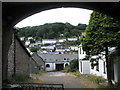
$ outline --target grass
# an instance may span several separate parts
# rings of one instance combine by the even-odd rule
[[[37,75],[41,75],[40,76],[46,73],[46,71],[41,71],[37,73]]]
[[[100,87],[104,88],[108,88],[108,86],[106,82],[107,80],[100,76],[92,75],[84,74],[80,74],[80,72],[78,71],[74,72],[71,73],[77,77],[77,78],[85,80],[89,82],[90,84],[90,82],[93,83],[97,85],[97,88],[102,88]]]
[[[8,83],[22,83],[29,82],[29,80],[33,79],[28,76],[22,75],[18,75],[13,77],[8,78]]]

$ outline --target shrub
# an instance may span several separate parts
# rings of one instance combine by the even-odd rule
[[[38,48],[32,47],[30,50],[32,52],[36,52],[40,49]]]
[[[101,83],[105,81],[105,79],[100,76],[91,75],[87,75],[87,77],[89,80],[99,84],[100,83]]]
[[[19,83],[28,82],[31,78],[28,76],[20,75],[16,75],[18,76],[11,77],[8,79],[8,83]]]
[[[64,68],[65,69],[61,71],[66,72],[76,72],[78,69],[78,61],[79,60],[75,59],[71,61],[69,66],[67,66]]]
[[[69,68],[71,67],[67,66],[64,68],[65,69],[61,71],[63,72],[69,72]]]
[[[77,71],[79,67],[78,66],[78,61],[79,60],[75,59],[70,62],[70,66],[69,71],[72,72],[76,72]]]

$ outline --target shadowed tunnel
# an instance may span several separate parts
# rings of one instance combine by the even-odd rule
[[[116,2],[114,3],[102,3],[94,2],[96,3],[90,2],[91,3],[85,2],[86,3],[80,2],[58,2],[60,3],[54,2],[25,2],[27,3],[19,2],[3,2],[2,5],[2,34],[1,38],[2,36],[2,43],[1,41],[2,45],[2,64],[1,63],[0,66],[2,65],[2,79],[2,83],[7,82],[7,68],[8,58],[7,54],[8,56],[8,52],[12,39],[12,34],[13,34],[12,30],[15,24],[16,24],[22,20],[28,17],[29,16],[42,11],[55,8],[68,7],[72,7],[88,9],[97,11],[102,12],[111,16],[117,19],[118,20],[120,20],[120,12],[119,14],[120,8],[120,4]],[[0,79],[1,81],[1,77]]]

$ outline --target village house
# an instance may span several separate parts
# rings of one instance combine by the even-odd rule
[[[21,37],[20,39],[21,41],[25,40],[25,37]]]
[[[69,65],[71,60],[78,59],[78,55],[76,54],[37,54],[42,57],[45,62],[45,70],[47,71],[51,71],[55,70],[59,71],[64,69],[65,67]]]
[[[77,41],[79,39],[77,38],[67,38],[68,41]]]
[[[30,45],[30,41],[28,39],[25,43],[25,47],[26,46]]]
[[[53,39],[42,39],[42,44],[53,44],[57,43],[57,40]]]
[[[60,42],[61,43],[66,41],[66,39],[60,39],[56,42]]]
[[[53,50],[55,47],[55,45],[50,45],[48,46],[41,46],[41,49],[46,49]]]
[[[82,74],[90,74],[90,61],[86,59],[86,54],[83,50],[81,45],[79,45],[78,49],[78,53],[79,67],[79,72]]]
[[[79,72],[82,74],[92,74],[97,76],[101,76],[106,79],[107,79],[107,70],[105,56],[103,51],[101,54],[100,54],[96,56],[92,56],[89,60],[86,58],[86,54],[83,50],[81,45],[80,44],[78,52],[79,66]],[[120,59],[119,61],[120,57],[118,56],[114,56],[114,58],[112,59],[108,58],[112,61],[111,66],[111,77],[113,82],[116,83],[120,83],[120,74],[118,72],[120,71],[119,67],[120,63]],[[115,47],[111,48],[109,48],[109,52],[113,53],[114,51],[115,53]],[[92,62],[91,61],[90,63],[91,59],[95,59],[97,61]],[[96,64],[94,67],[93,64]]]
[[[28,40],[33,39],[33,37],[28,37]]]
[[[78,51],[78,46],[70,46],[69,49],[71,50]]]
[[[37,66],[39,69],[39,71],[45,70],[45,61],[41,58],[42,57],[37,54],[37,53],[33,53],[32,56],[32,57],[37,64]]]

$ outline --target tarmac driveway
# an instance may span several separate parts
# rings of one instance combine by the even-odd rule
[[[39,76],[37,74],[37,80],[38,78],[41,82],[42,80],[42,83],[51,84],[63,84],[64,86],[64,88],[85,88],[84,84],[83,86],[82,83],[80,82],[83,82],[78,79],[73,75],[67,74],[69,73],[57,72],[48,72],[44,74],[45,75]]]

